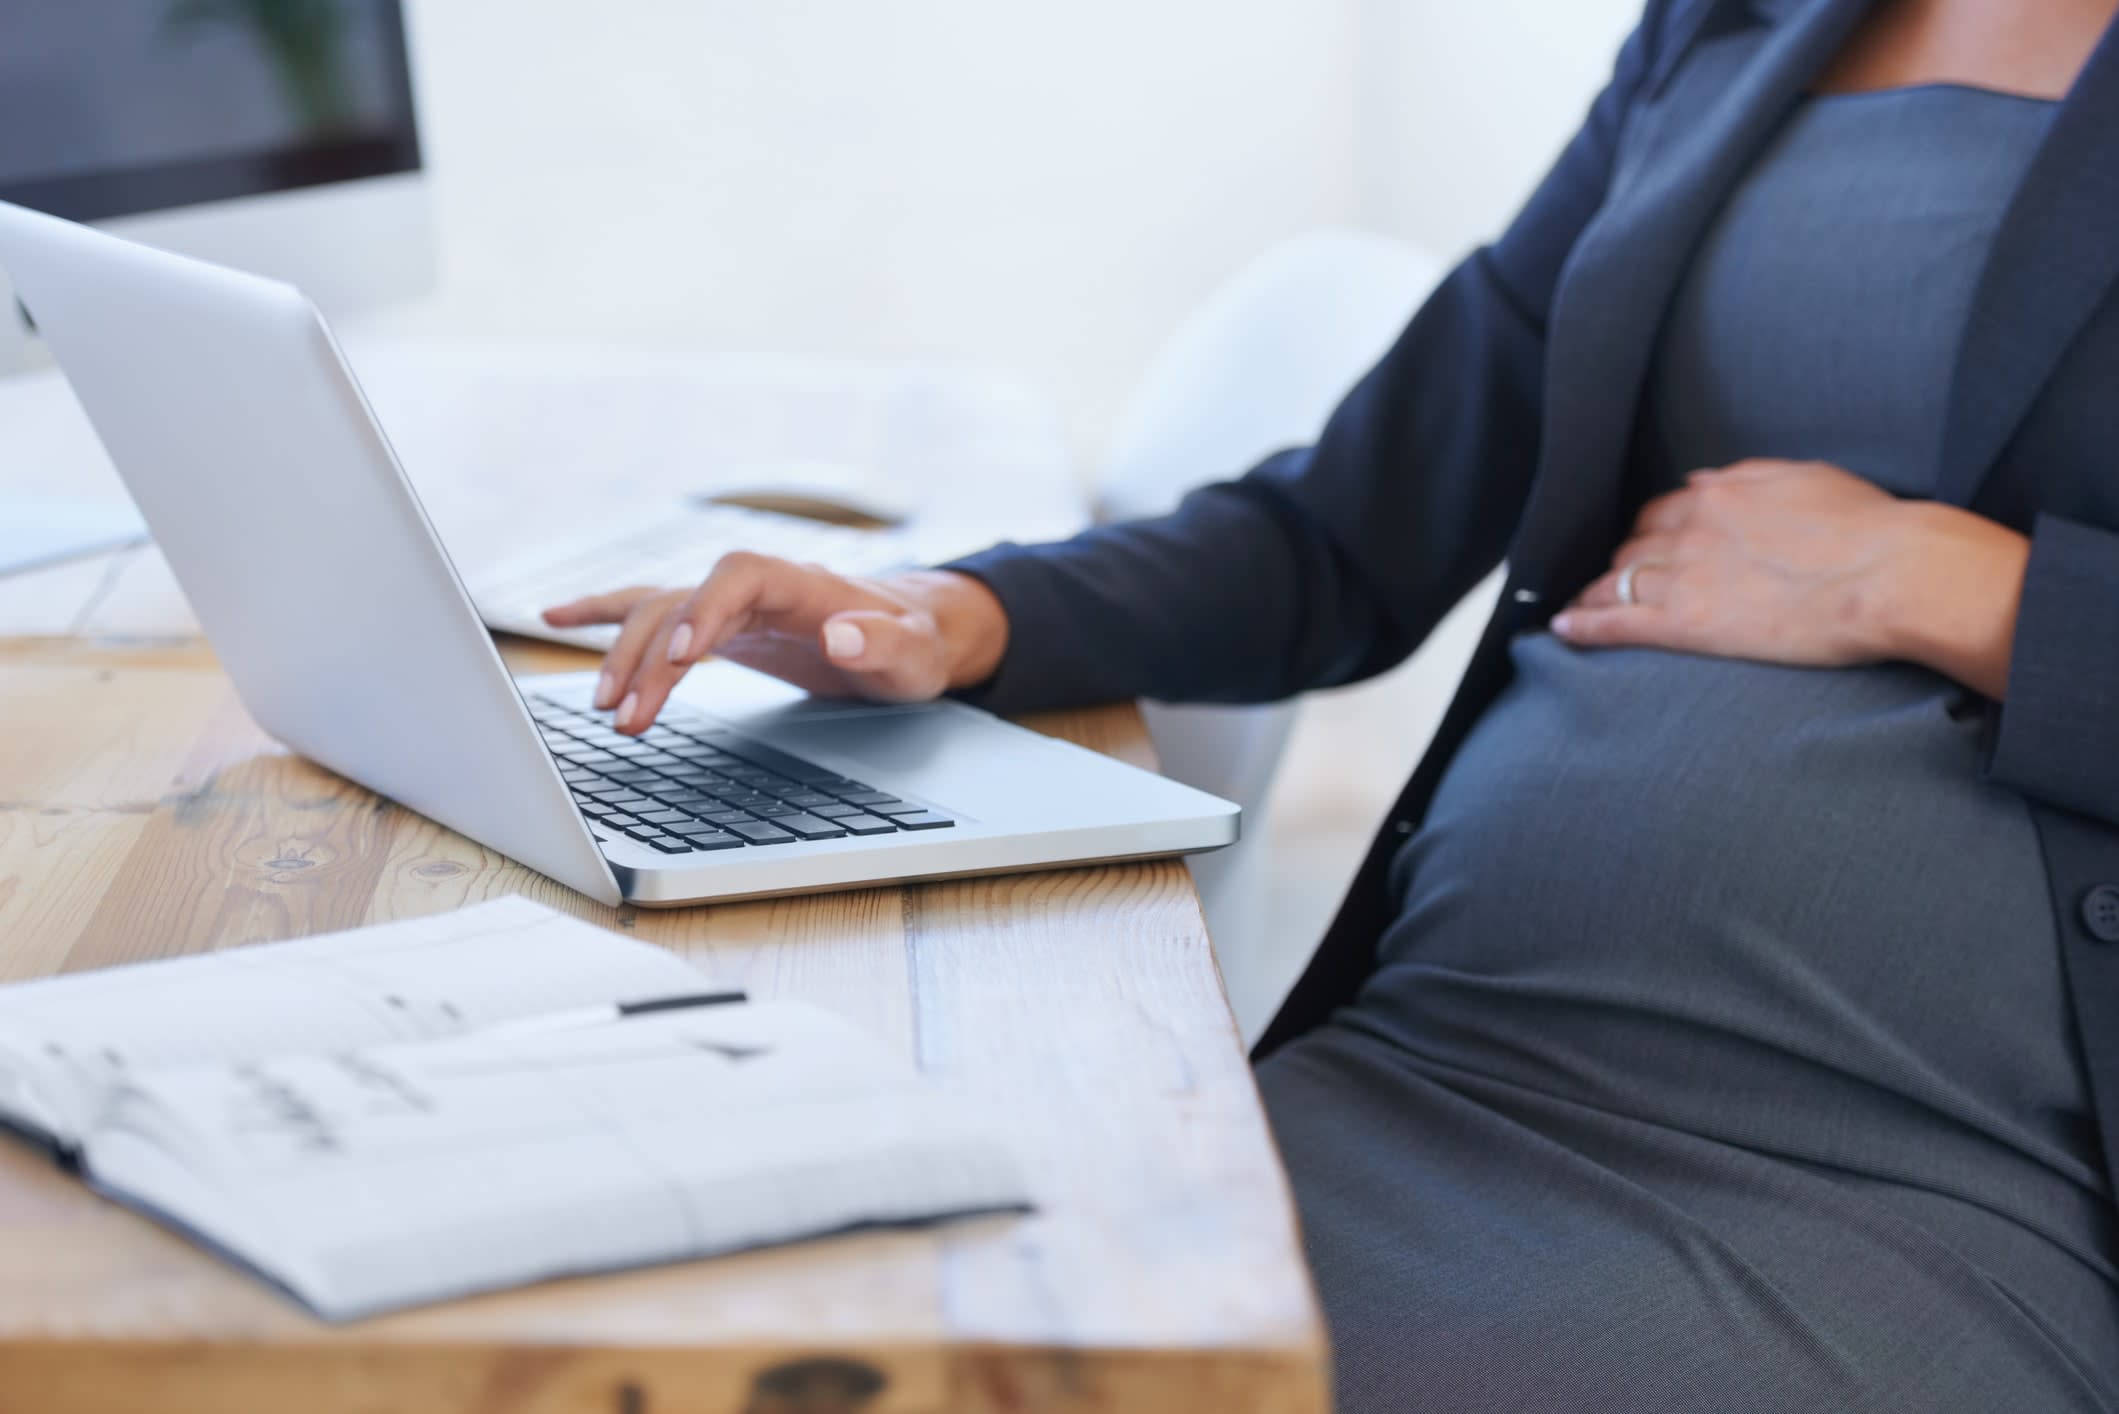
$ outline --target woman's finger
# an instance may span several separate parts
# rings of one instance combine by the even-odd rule
[[[593,701],[599,709],[609,710],[621,706],[633,690],[633,682],[647,648],[663,621],[684,596],[682,591],[664,591],[637,601],[623,623],[616,641],[606,654]]]
[[[636,586],[582,598],[543,610],[542,616],[547,623],[555,627],[571,627],[622,622],[635,604],[641,599],[659,592],[655,587]]]
[[[1671,647],[1666,616],[1646,605],[1616,605],[1608,607],[1573,607],[1554,618],[1552,627],[1555,635],[1572,645],[1582,647]]]
[[[618,730],[638,733],[654,720],[675,687],[692,666],[737,634],[780,629],[778,620],[797,608],[803,595],[833,577],[764,556],[739,551],[723,557],[698,588],[676,600],[652,630],[621,691]]]
[[[1682,530],[1690,521],[1696,508],[1696,499],[1690,486],[1658,496],[1651,500],[1643,507],[1636,520],[1633,533],[1637,537],[1648,535],[1666,535]]]
[[[1697,478],[1710,481],[1734,482],[1787,479],[1817,470],[1820,464],[1769,458],[1755,458],[1737,462],[1724,467],[1694,474]]]
[[[685,622],[681,604],[672,604],[665,608],[653,622],[641,647],[640,660],[632,678],[623,691],[613,725],[621,733],[638,735],[653,724],[677,683],[690,668],[671,663],[669,655],[669,645],[673,635]]]
[[[1612,561],[1613,570],[1623,569],[1626,565],[1653,562],[1670,562],[1680,557],[1680,535],[1673,533],[1660,533],[1639,534],[1620,546]]]
[[[1643,607],[1663,604],[1667,587],[1668,559],[1637,556],[1601,576],[1577,596],[1569,608]],[[1627,576],[1627,566],[1631,566],[1630,601],[1621,595],[1622,582]]]
[[[745,552],[738,552],[723,556],[700,585],[684,601],[662,656],[681,672],[703,659],[734,633],[744,631],[761,610],[769,611],[774,603],[786,597],[784,592],[773,595],[774,581],[786,573],[806,573],[787,563]]]
[[[895,613],[878,610],[859,610],[836,614],[823,623],[819,636],[821,649],[832,666],[855,680],[866,695],[889,701],[924,701],[940,695],[947,688],[947,672],[941,637],[932,618],[924,613]]]

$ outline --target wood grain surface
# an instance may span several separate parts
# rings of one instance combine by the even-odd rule
[[[1324,1345],[1285,1187],[1185,869],[1158,862],[662,912],[605,909],[284,751],[252,724],[204,647],[183,637],[0,639],[0,981],[412,917],[516,892],[677,950],[720,982],[826,1005],[900,1048],[938,1085],[988,1105],[1034,1178],[1035,1215],[870,1235],[506,1293],[340,1327],[319,1324],[265,1287],[82,1188],[24,1147],[0,1144],[0,1412],[612,1411],[616,1414],[1074,1410],[1320,1411],[1326,1408]],[[1137,712],[1115,708],[1030,724],[1140,763],[1149,753]],[[580,667],[576,654],[516,646],[517,670]]]

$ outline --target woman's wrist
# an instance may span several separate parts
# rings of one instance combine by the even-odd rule
[[[2030,546],[2026,536],[1963,509],[1936,502],[1905,502],[1895,506],[1897,548],[1888,558],[1888,588],[1879,598],[1883,638],[1890,657],[1922,664],[1998,701],[2004,697]]]
[[[983,684],[998,671],[1009,641],[1009,621],[1004,606],[990,588],[973,576],[945,570],[920,570],[890,576],[888,587],[925,609],[934,619],[946,654],[948,690],[959,690]]]

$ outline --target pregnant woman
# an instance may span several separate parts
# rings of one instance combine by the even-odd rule
[[[552,611],[555,623],[625,622],[602,691],[625,729],[645,728],[684,669],[715,651],[822,691],[907,699],[956,690],[1004,711],[1131,697],[1257,702],[1376,675],[1408,656],[1455,601],[1505,558],[1510,578],[1449,719],[1391,817],[1320,952],[1261,1048],[1258,1076],[1288,1166],[1334,1342],[1341,1407],[1359,1411],[2119,1410],[2119,1267],[2108,1153],[2119,1140],[2119,48],[2112,0],[1655,0],[1581,132],[1509,231],[1457,269],[1309,449],[1286,453],[1159,518],[872,583],[739,555],[694,589],[623,591]]]

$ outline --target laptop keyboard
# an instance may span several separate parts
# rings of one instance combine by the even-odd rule
[[[527,703],[582,813],[599,834],[628,836],[666,854],[675,855],[952,828],[956,820],[673,709],[638,739],[610,728],[607,715],[575,710],[549,698],[531,696]]]

